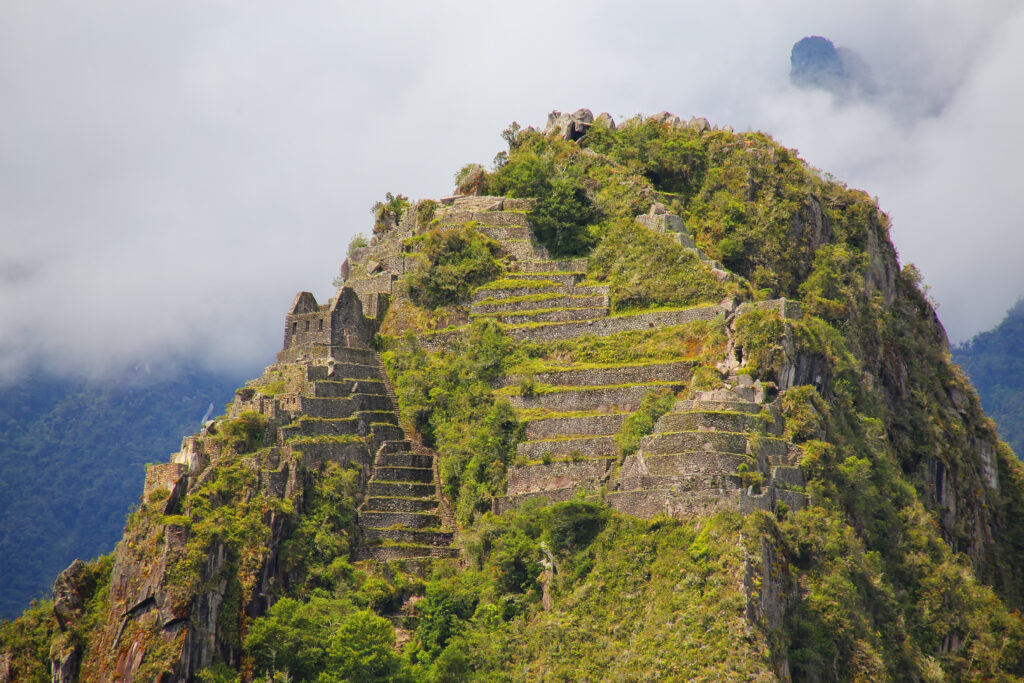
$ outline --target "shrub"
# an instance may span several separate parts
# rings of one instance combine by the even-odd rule
[[[422,236],[411,239],[406,246],[419,252],[420,257],[407,281],[411,298],[419,305],[434,308],[469,298],[475,287],[498,276],[503,268],[496,259],[501,252],[499,243],[470,228],[464,228],[449,230],[432,230]]]
[[[401,195],[394,195],[388,191],[383,202],[377,202],[373,205],[372,210],[375,219],[374,230],[375,235],[381,234],[397,226],[403,215],[410,205],[408,197]]]
[[[357,233],[350,241],[347,250],[347,254],[350,258],[356,249],[369,246],[369,239],[362,233]]]
[[[685,306],[711,301],[719,301],[726,295],[727,289],[696,256],[692,251],[683,247],[669,236],[648,229],[632,219],[619,219],[609,223],[605,237],[594,251],[590,264],[590,273],[595,279],[608,281],[610,287],[611,303],[616,310],[670,305]]]
[[[417,222],[421,227],[429,224],[433,220],[437,206],[437,201],[426,199],[417,203],[416,208]]]
[[[659,418],[670,410],[675,401],[675,393],[669,388],[665,387],[653,391],[647,394],[642,401],[639,409],[624,420],[619,432],[615,438],[622,458],[633,454],[639,449],[642,438],[652,432],[655,424]]]

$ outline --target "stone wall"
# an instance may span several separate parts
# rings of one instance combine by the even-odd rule
[[[575,486],[589,480],[597,481],[604,477],[613,462],[611,458],[573,461],[564,461],[526,466],[513,466],[508,469],[508,496],[514,496]]]
[[[518,341],[545,342],[565,340],[585,335],[604,336],[631,331],[636,331],[678,325],[699,321],[710,320],[726,312],[726,308],[716,305],[674,311],[660,311],[602,318],[590,321],[578,322],[540,324],[533,326],[508,327],[505,332]],[[446,348],[461,338],[465,333],[465,329],[460,329],[423,334],[419,338],[421,344],[426,350],[437,351]]]

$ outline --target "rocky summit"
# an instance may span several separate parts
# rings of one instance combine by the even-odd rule
[[[947,338],[913,267],[899,265],[886,216],[867,195],[822,175],[767,136],[664,113],[620,121],[583,110],[551,113],[542,129],[511,124],[492,169],[471,163],[458,172],[453,196],[415,201],[391,192],[374,206],[372,228],[349,243],[334,296],[324,303],[301,291],[285,313],[282,350],[261,375],[238,390],[226,413],[183,442],[167,463],[148,466],[142,497],[113,553],[66,569],[52,595],[0,629],[0,681],[501,680],[1011,680],[1024,675],[1024,469],[987,419],[970,384],[949,358]]]

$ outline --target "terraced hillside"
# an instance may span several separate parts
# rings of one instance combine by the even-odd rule
[[[749,376],[738,374],[739,361],[725,383],[735,399],[714,410],[689,410],[685,429],[674,421],[676,412],[662,418],[637,454],[626,457],[617,437],[647,396],[660,389],[676,394],[689,385],[695,360],[681,348],[645,362],[613,357],[599,363],[560,362],[532,363],[496,382],[495,395],[507,398],[525,426],[524,439],[516,446],[515,461],[507,469],[507,494],[494,500],[494,509],[500,511],[532,499],[566,501],[579,491],[605,492],[612,507],[643,517],[663,513],[681,515],[698,508],[728,505],[744,509],[774,509],[783,498],[790,507],[802,505],[802,483],[798,468],[789,467],[784,478],[776,477],[779,459],[787,457],[788,447],[766,425],[779,432],[779,409],[763,391],[756,397]],[[589,258],[553,259],[535,242],[521,203],[501,197],[455,197],[442,200],[428,227],[409,219],[394,232],[349,260],[347,285],[358,291],[382,291],[381,282],[391,283],[391,294],[402,300],[401,278],[414,254],[399,260],[393,241],[404,240],[427,228],[441,231],[470,227],[499,243],[507,262],[503,274],[476,287],[469,302],[467,322],[437,331],[421,330],[417,340],[424,349],[437,352],[451,347],[466,335],[472,320],[494,320],[509,338],[542,348],[583,338],[611,338],[714,321],[726,334],[739,309],[735,300],[675,309],[638,310],[616,315],[610,311],[609,285],[588,279]],[[722,280],[733,276],[697,249],[682,223],[655,205],[637,221],[674,239],[697,256],[698,262]],[[773,419],[723,421],[723,415],[732,410],[776,415]],[[763,302],[758,306],[783,309],[785,302]]]
[[[270,366],[262,377],[243,390],[231,408],[235,417],[249,411],[268,416],[270,430],[276,430],[278,446],[298,452],[308,465],[331,461],[358,466],[365,485],[358,516],[361,545],[355,550],[356,559],[386,560],[453,556],[457,552],[450,547],[453,534],[451,517],[441,510],[441,498],[433,454],[422,449],[414,450],[399,422],[395,396],[376,352],[368,348],[314,343],[288,347],[280,354],[287,361]],[[326,316],[334,303],[316,309]],[[284,379],[298,376],[299,382]]]

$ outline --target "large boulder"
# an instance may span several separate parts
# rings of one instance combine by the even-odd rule
[[[593,113],[588,109],[580,109],[571,114],[553,111],[549,114],[547,124],[543,132],[546,135],[555,135],[567,140],[579,140],[594,122]]]

